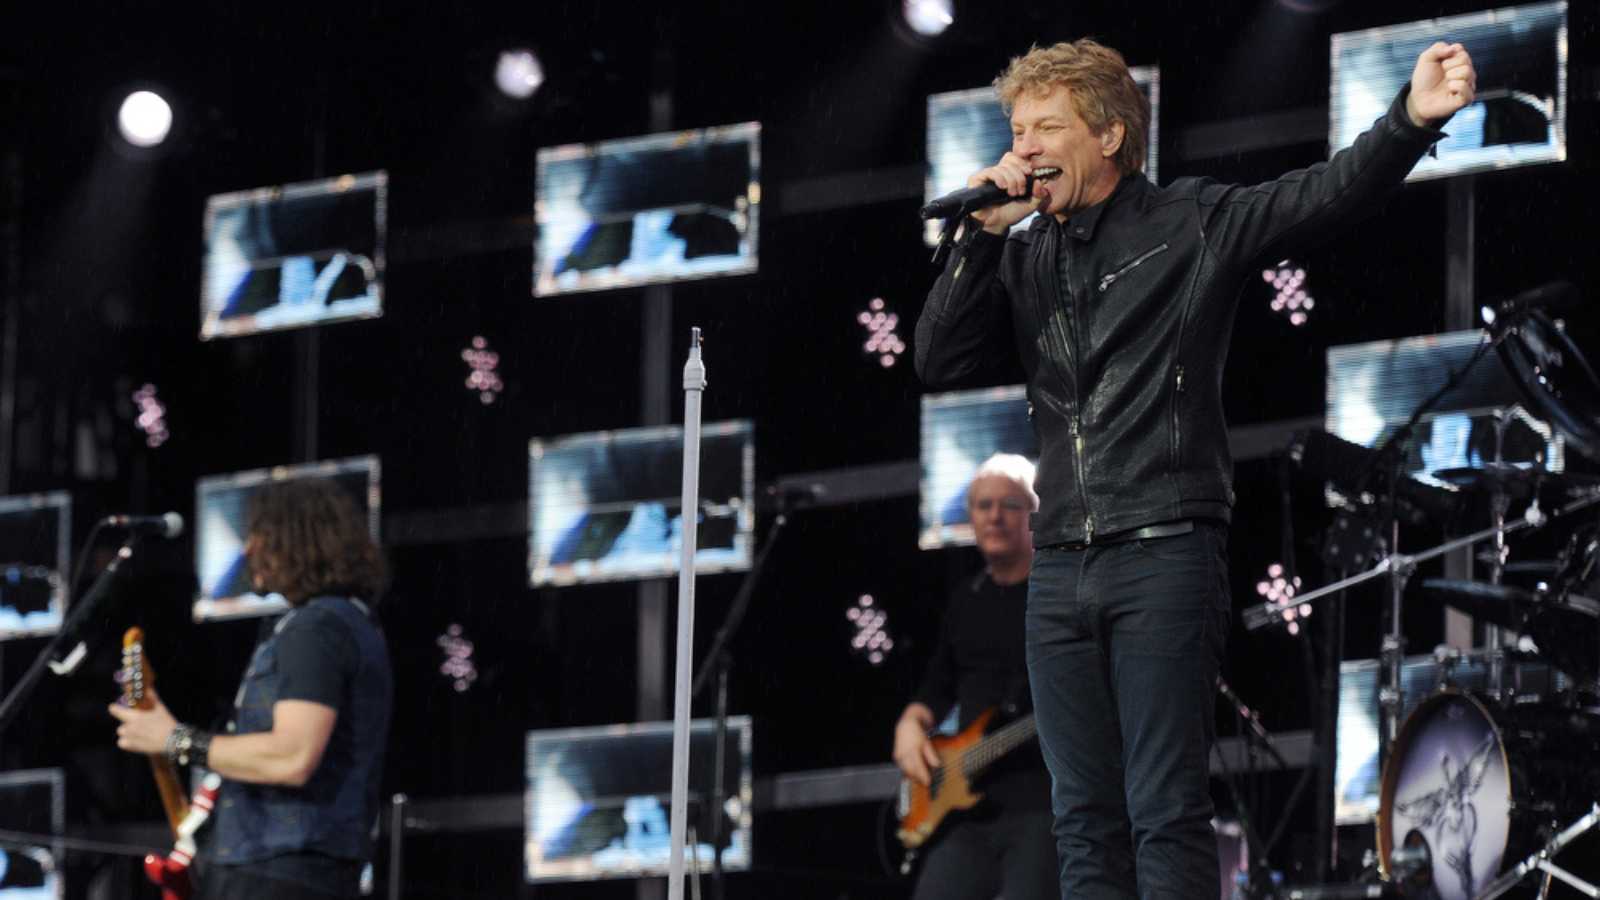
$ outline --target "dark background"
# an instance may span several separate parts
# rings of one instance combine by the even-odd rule
[[[201,213],[210,194],[380,168],[389,171],[390,261],[383,319],[325,327],[318,335],[317,458],[380,455],[385,518],[525,498],[528,438],[641,424],[641,378],[666,380],[674,409],[689,326],[707,333],[705,420],[754,419],[758,485],[790,473],[915,459],[920,388],[908,363],[885,369],[863,352],[855,314],[881,295],[909,337],[933,276],[911,197],[810,212],[784,210],[784,186],[833,175],[891,173],[922,164],[926,94],[982,85],[1027,45],[1092,35],[1161,70],[1161,176],[1259,180],[1326,158],[1322,139],[1202,160],[1177,152],[1185,127],[1327,104],[1329,33],[1492,7],[1489,3],[1274,0],[1213,4],[1128,0],[1021,5],[957,2],[957,26],[935,43],[907,39],[895,3],[635,4],[602,0],[498,5],[350,3],[276,7],[220,4],[179,17],[109,3],[36,5],[0,14],[0,150],[13,167],[0,212],[18,242],[17,351],[10,493],[71,489],[78,529],[108,512],[192,511],[196,477],[303,460],[293,390],[300,332],[198,342]],[[519,792],[526,730],[636,721],[636,585],[529,590],[524,536],[407,544],[389,549],[396,582],[381,611],[397,664],[397,711],[384,789],[422,798]],[[893,722],[926,660],[946,584],[978,563],[971,551],[919,552],[915,497],[797,513],[736,643],[731,710],[756,717],[756,775],[887,760]],[[659,372],[641,372],[643,289],[533,299],[529,217],[538,147],[650,133],[651,91],[671,92],[674,128],[762,122],[761,274],[673,287],[671,359]],[[1444,316],[1446,182],[1408,185],[1376,219],[1305,257],[1318,307],[1302,329],[1271,312],[1263,284],[1245,284],[1227,380],[1227,411],[1234,426],[1321,415],[1326,347],[1441,330]],[[1478,296],[1497,298],[1560,276],[1594,287],[1594,12],[1572,4],[1570,162],[1476,177]],[[66,766],[73,822],[86,825],[153,820],[159,813],[142,764],[112,750],[107,658],[94,671],[42,689],[0,747],[5,767]],[[167,700],[180,717],[203,722],[225,713],[256,623],[191,624],[192,550],[187,539],[148,548],[106,630],[143,623]],[[901,897],[905,885],[878,864],[878,808],[867,804],[757,818],[757,872],[732,880],[734,896]],[[521,832],[423,838],[408,863],[412,896],[633,896],[629,884],[521,888]],[[1298,638],[1236,630],[1226,675],[1277,731],[1312,722]],[[1283,545],[1278,462],[1241,463],[1232,558],[1237,608]],[[109,122],[127,88],[156,84],[176,107],[177,131],[162,155],[118,153]],[[881,667],[849,654],[846,611],[863,592],[879,597],[898,645]],[[529,103],[506,103],[491,84],[496,52],[522,44],[539,52],[549,80]],[[460,350],[477,334],[501,354],[505,393],[487,407],[465,388]],[[454,622],[475,642],[479,681],[460,694],[439,674],[438,636]],[[1301,574],[1318,584],[1319,486],[1292,481]],[[133,424],[132,390],[155,383],[173,437],[151,450]],[[701,580],[696,630],[704,647],[741,580],[729,574]],[[1353,600],[1348,656],[1376,655],[1375,591]],[[1426,652],[1442,635],[1440,607],[1418,597],[1408,607],[1413,652]],[[7,643],[0,675],[9,687],[43,642]],[[1283,816],[1284,782],[1267,780],[1256,805],[1265,825]],[[1277,867],[1294,870],[1311,822],[1303,806]],[[1578,313],[1572,327],[1586,341],[1595,323]]]

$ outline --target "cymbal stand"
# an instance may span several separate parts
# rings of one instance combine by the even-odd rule
[[[1544,874],[1540,897],[1546,897],[1552,877],[1559,880],[1586,896],[1600,899],[1600,888],[1553,863],[1550,859],[1573,841],[1600,823],[1600,804],[1593,804],[1589,812],[1550,839],[1548,843],[1489,883],[1473,900],[1491,900],[1506,893],[1536,870]]]
[[[1326,597],[1395,571],[1410,574],[1418,564],[1490,539],[1494,536],[1495,529],[1488,528],[1444,543],[1415,554],[1390,554],[1367,570],[1294,597],[1292,603],[1294,607],[1309,606]],[[1555,518],[1600,505],[1600,489],[1570,502],[1546,516],[1540,516],[1537,521],[1525,518],[1507,524],[1503,530],[1507,535],[1542,526]],[[1281,626],[1290,621],[1285,607],[1269,601],[1245,609],[1241,615],[1241,622],[1249,632],[1277,625]]]
[[[1489,582],[1497,586],[1502,584],[1504,569],[1509,553],[1506,537],[1506,516],[1511,501],[1503,481],[1496,478],[1491,480],[1490,496],[1491,526],[1493,530],[1493,551],[1489,571]],[[1490,694],[1497,702],[1503,700],[1505,632],[1495,623],[1484,623],[1485,646],[1488,651],[1488,687]],[[1503,449],[1504,437],[1509,421],[1505,409],[1495,409],[1494,414],[1495,449],[1493,463],[1497,469],[1503,465]]]

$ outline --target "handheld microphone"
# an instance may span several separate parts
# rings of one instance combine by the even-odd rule
[[[151,535],[166,538],[177,538],[184,532],[184,518],[176,512],[168,512],[161,515],[111,515],[102,520],[101,524],[106,527],[123,528],[135,533]]]
[[[1492,305],[1484,305],[1480,311],[1484,323],[1491,327],[1505,327],[1515,323],[1534,310],[1547,310],[1554,311],[1574,308],[1581,305],[1582,299],[1575,285],[1568,281],[1556,281],[1528,290]]]
[[[930,202],[921,209],[920,214],[922,219],[943,218],[967,214],[972,211],[1031,197],[1034,181],[1034,176],[1030,173],[1027,177],[1027,191],[1023,198],[1011,196],[1004,188],[992,183],[984,183],[975,187],[965,188],[947,194]]]

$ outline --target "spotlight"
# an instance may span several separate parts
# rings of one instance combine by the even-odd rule
[[[935,37],[943,33],[954,22],[952,0],[902,0],[902,11],[906,23],[914,32],[925,37]]]
[[[173,114],[170,104],[157,93],[147,90],[139,90],[131,93],[125,98],[119,108],[117,118],[119,131],[123,139],[132,146],[140,148],[153,148],[162,143],[170,132],[173,122]]]
[[[538,90],[545,78],[542,66],[538,58],[530,49],[513,49],[500,52],[495,71],[495,80],[500,91],[508,97],[518,100],[526,100]]]

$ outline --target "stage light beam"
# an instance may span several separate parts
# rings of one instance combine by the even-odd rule
[[[902,8],[905,21],[914,32],[925,37],[937,37],[954,23],[952,0],[903,0]]]
[[[152,148],[161,144],[169,135],[173,122],[173,114],[170,104],[156,92],[140,89],[129,94],[120,105],[117,118],[119,131],[123,139],[132,146],[143,148]]]
[[[495,81],[500,91],[508,97],[518,100],[526,100],[536,93],[545,80],[544,70],[537,56],[529,49],[513,49],[500,52],[495,71]]]

